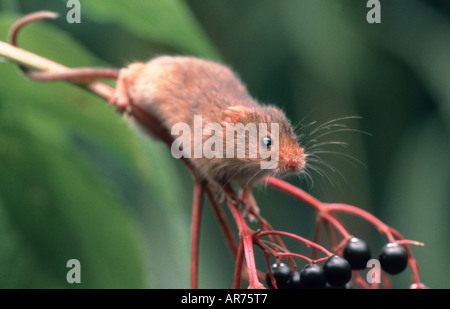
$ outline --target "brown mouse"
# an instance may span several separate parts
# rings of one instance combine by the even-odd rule
[[[31,71],[21,66],[23,73],[32,79],[41,81],[62,80],[76,81],[80,83],[93,81],[97,78],[117,78],[115,94],[109,102],[117,106],[119,111],[130,111],[131,120],[137,115],[132,112],[137,109],[142,110],[157,118],[168,132],[177,133],[176,126],[182,124],[193,130],[194,134],[183,134],[172,143],[172,155],[176,149],[175,142],[180,139],[182,154],[188,156],[193,148],[195,154],[188,158],[202,177],[218,187],[220,192],[235,201],[234,191],[229,189],[231,183],[235,183],[243,190],[240,199],[248,207],[257,213],[257,208],[251,193],[251,186],[266,176],[281,177],[291,173],[301,173],[304,169],[307,155],[297,141],[297,137],[289,121],[281,110],[273,106],[261,105],[251,97],[240,80],[227,66],[214,62],[193,57],[175,56],[162,56],[153,59],[146,63],[134,63],[119,71],[111,69],[93,68],[70,69],[61,72]],[[36,20],[57,17],[56,13],[43,11],[25,16],[14,24],[10,32],[10,43],[15,46],[19,30],[25,25]],[[243,131],[228,131],[229,127],[243,126]],[[196,122],[197,117],[201,117],[201,122]],[[209,134],[202,133],[203,128]],[[140,119],[134,122],[139,125]],[[200,134],[196,134],[200,126]],[[196,152],[200,148],[200,155]],[[206,130],[209,125],[211,130]]]
[[[210,123],[223,125],[223,131],[216,132],[224,140],[222,149],[214,149],[224,155],[211,158],[203,156],[189,158],[206,179],[222,188],[233,182],[246,191],[254,184],[266,176],[282,177],[288,174],[302,172],[305,166],[306,154],[297,141],[297,137],[290,122],[281,110],[273,106],[261,105],[249,95],[246,88],[239,79],[227,66],[214,62],[193,57],[179,56],[161,56],[144,63],[134,63],[121,70],[116,87],[116,93],[111,102],[121,109],[126,111],[132,102],[158,118],[170,132],[176,123],[184,123],[194,127],[194,115],[201,115],[203,127]],[[229,143],[236,143],[237,139],[226,139],[226,123],[231,124],[241,123],[245,125],[252,123],[258,125],[262,123],[267,124],[267,134],[263,134],[256,143],[250,140],[247,131],[245,150],[246,158],[230,157],[225,156],[226,147],[233,146]],[[261,169],[261,163],[270,159],[260,157],[260,151],[269,149],[277,144],[278,156],[275,169]],[[278,124],[280,134],[273,135],[270,128],[273,123]],[[249,149],[257,148],[257,158],[249,158]],[[210,136],[204,134],[200,143],[204,144]],[[189,141],[195,147],[192,137]]]

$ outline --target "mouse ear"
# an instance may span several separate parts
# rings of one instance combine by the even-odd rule
[[[222,111],[223,118],[223,122],[228,123],[242,123],[246,121],[247,116],[251,111],[252,110],[248,107],[240,105],[236,106],[231,106]]]

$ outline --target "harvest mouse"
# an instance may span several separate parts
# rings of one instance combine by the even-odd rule
[[[290,122],[281,110],[273,106],[262,105],[250,96],[245,87],[236,75],[226,66],[212,61],[186,56],[161,56],[144,63],[133,63],[120,71],[116,87],[116,93],[110,102],[126,112],[131,102],[155,116],[169,131],[177,124],[182,123],[194,127],[194,116],[201,116],[203,127],[212,123],[222,125],[223,131],[215,132],[223,142],[223,149],[214,149],[222,155],[211,158],[205,156],[189,158],[204,178],[223,189],[231,183],[237,184],[243,191],[241,198],[254,205],[250,190],[251,186],[266,176],[282,177],[288,174],[302,172],[305,166],[306,154],[303,148],[298,144],[296,135]],[[226,133],[226,125],[238,123],[245,125],[253,123],[258,129],[260,124],[267,124],[267,133],[259,134],[257,142],[250,140],[247,132],[245,148],[246,157],[225,157],[226,147],[233,147],[238,140],[236,136],[230,141]],[[272,169],[261,169],[261,163],[270,159],[263,158],[260,152],[270,150],[275,146],[277,147],[276,167]],[[247,156],[252,148],[257,150],[257,156],[252,158]],[[184,141],[184,145],[191,143],[191,148],[195,148],[194,139],[189,135],[190,141]],[[278,125],[279,133],[275,135],[271,128],[274,123]],[[204,134],[201,140],[202,145],[207,141],[209,136]]]
[[[23,73],[32,79],[44,81],[58,80],[85,81],[89,82],[97,78],[117,78],[115,93],[110,102],[123,112],[139,109],[156,118],[168,132],[173,132],[174,127],[182,123],[193,130],[195,135],[185,134],[181,137],[182,151],[184,155],[189,155],[188,149],[194,149],[195,155],[188,158],[202,177],[217,187],[224,196],[236,201],[230,186],[233,182],[238,185],[242,191],[239,200],[256,214],[258,209],[251,193],[251,187],[265,176],[281,177],[293,173],[301,173],[304,169],[307,155],[297,141],[297,137],[290,122],[281,110],[273,106],[261,105],[249,95],[246,88],[235,74],[226,66],[212,61],[183,56],[159,56],[145,63],[136,62],[119,71],[112,69],[92,68],[70,69],[61,72],[31,71],[20,65]],[[16,45],[18,32],[25,25],[36,20],[54,18],[58,15],[52,12],[42,11],[25,16],[12,26],[9,40],[12,45]],[[201,134],[198,139],[195,131],[214,125],[214,143],[211,143],[210,134]],[[210,153],[197,155],[196,149],[202,150],[212,145]],[[240,124],[246,129],[229,132],[229,127]],[[130,115],[132,122],[134,113],[125,113]],[[200,122],[196,121],[199,116]]]

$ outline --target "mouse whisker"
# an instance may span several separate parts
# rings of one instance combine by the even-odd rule
[[[344,181],[347,183],[348,183],[348,179],[346,178],[342,172],[329,162],[326,161],[316,156],[316,157],[311,159],[311,161],[314,165],[314,163],[320,164],[327,168],[334,173],[338,174],[342,179]]]
[[[311,190],[314,186],[315,185],[314,180],[311,174],[310,173],[309,169],[305,168],[302,174],[299,174],[300,179],[301,178],[303,174],[305,179],[308,186],[308,181],[311,184],[310,187]]]
[[[332,131],[326,132],[314,138],[317,139],[317,140],[327,135],[332,134],[339,132],[355,132],[364,134],[369,136],[373,136],[369,133],[358,129],[342,128],[341,129],[337,129]]]
[[[303,124],[309,116],[310,117],[315,110],[315,108],[309,112],[297,123],[295,127],[302,126],[303,130],[304,129],[313,125],[317,123],[317,120],[314,120],[307,124],[303,125]]]
[[[350,155],[335,151],[324,150],[320,150],[316,149],[317,150],[308,155],[327,154],[333,154],[338,155],[345,158],[349,159],[349,162],[353,165],[351,166],[356,167],[358,166],[352,163],[355,162],[359,164],[365,168],[367,168],[367,166],[361,161],[354,157]]]
[[[325,166],[326,166],[333,172],[337,172],[337,170],[330,165],[332,164],[329,164],[324,160],[316,156],[314,157],[316,158],[310,158],[309,162],[311,163],[315,163],[322,164]],[[314,156],[313,154],[312,156]]]
[[[323,142],[317,143],[307,148],[307,151],[309,151],[318,147],[329,145],[336,145],[341,146],[345,148],[348,148],[349,144],[345,142],[339,141],[325,141],[327,142]]]
[[[334,185],[333,179],[329,173],[322,168],[318,166],[313,164],[309,164],[306,168],[318,174],[319,176],[323,177],[329,181],[332,186],[333,188],[335,184]]]
[[[263,169],[261,169],[253,175],[247,182],[244,187],[247,187],[256,176],[262,172],[266,171]]]
[[[255,163],[251,162],[250,163],[244,164],[231,176],[228,179],[221,187],[219,190],[220,195],[224,190],[226,186],[230,183],[231,183],[232,179],[237,175],[243,170],[247,168],[249,166]],[[222,167],[219,168],[222,169]]]
[[[340,121],[352,119],[360,119],[363,117],[357,116],[345,116],[347,117],[342,117],[330,120],[320,125],[315,129],[308,134],[311,135],[312,135],[318,131],[324,129],[339,126],[344,126],[345,128],[345,125],[336,123],[339,121]]]
[[[302,131],[311,127],[317,123],[317,121],[313,121],[309,123],[305,124],[303,124],[303,121],[302,121],[295,123],[293,126],[294,131],[297,132],[298,130],[302,130]]]
[[[324,130],[333,130],[337,128],[347,128],[347,125],[343,124],[336,123],[334,124],[329,124],[329,125],[314,129],[314,130],[308,133],[310,137]]]
[[[235,176],[247,166],[245,165],[243,166],[235,173],[230,177],[229,178],[219,189],[218,192],[218,194],[222,194],[224,192],[225,188],[232,180],[234,176]]]

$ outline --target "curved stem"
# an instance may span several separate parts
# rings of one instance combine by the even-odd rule
[[[314,208],[319,211],[323,209],[322,202],[308,194],[304,191],[282,180],[272,177],[264,177],[263,181],[272,187],[288,194],[295,197],[304,202],[308,205]]]
[[[316,220],[316,224],[314,236],[314,241],[315,243],[319,243],[320,241],[320,234],[323,220],[322,219],[320,216],[317,216]],[[315,259],[317,256],[318,250],[314,246],[312,254],[312,258]]]
[[[346,229],[336,217],[332,214],[328,212],[324,211],[319,213],[319,216],[323,217],[326,221],[324,222],[334,224],[333,225],[341,234],[344,238],[350,238],[351,236]],[[332,235],[334,235],[332,232],[331,230]],[[328,229],[329,224],[328,225],[327,227]]]
[[[419,269],[417,263],[412,254],[412,252],[408,245],[403,245],[406,251],[408,258],[408,264],[410,265],[413,275],[413,283],[417,284],[421,284],[420,282],[419,273]],[[404,239],[402,235],[399,232],[392,228],[390,228],[390,231],[398,238],[403,240]]]
[[[195,184],[194,191],[193,203],[191,225],[191,265],[190,269],[191,279],[190,281],[192,289],[198,289],[198,269],[199,251],[200,229],[201,216],[203,200],[204,184],[203,180],[197,180]]]
[[[7,43],[0,41],[0,56],[4,57],[27,67],[43,71],[59,73],[57,72],[66,72],[72,69],[53,61],[17,47],[15,47]],[[81,82],[71,82],[99,96],[108,100],[114,95],[114,89],[103,83],[97,81],[80,83]]]
[[[282,240],[279,236],[280,235],[273,234],[275,235],[269,235],[269,237],[270,241],[274,243],[278,243],[279,247],[285,252],[289,252],[289,251],[286,246]],[[256,217],[258,220],[262,229],[263,230],[270,231],[274,231],[274,229],[261,215],[257,214]],[[289,257],[288,260],[290,267],[292,271],[295,269],[295,263],[292,258]]]
[[[253,236],[257,239],[261,238],[262,236],[269,235],[279,235],[289,237],[298,240],[302,242],[307,246],[309,247],[313,247],[318,249],[325,253],[328,256],[332,256],[333,254],[325,248],[322,246],[318,244],[300,236],[288,232],[280,231],[263,231],[258,233],[257,233]]]
[[[248,226],[240,211],[236,205],[229,202],[228,201],[228,205],[236,222],[237,223],[241,240],[243,243],[243,247],[247,268],[249,279],[249,289],[264,289],[264,286],[260,283],[258,278],[258,274],[254,257],[253,244],[253,237],[254,233]]]
[[[338,245],[337,241],[336,236],[333,230],[329,220],[326,220],[324,224],[330,239],[332,246],[336,249]],[[340,230],[340,231],[342,235],[343,230]],[[347,231],[344,228],[345,232]]]
[[[233,287],[235,289],[240,289],[241,287],[241,282],[244,257],[244,248],[243,241],[240,241],[236,257],[236,262]]]
[[[331,212],[337,211],[349,213],[356,215],[368,221],[374,225],[382,233],[386,235],[390,242],[396,242],[390,230],[389,226],[384,223],[373,215],[357,207],[345,204],[331,203],[333,204],[326,204],[326,209]]]
[[[270,256],[272,255],[266,252],[265,251],[264,255],[266,262],[266,266],[268,270],[268,273],[272,286],[274,289],[278,289],[275,278],[274,278],[271,265],[270,262]]]
[[[208,198],[212,207],[217,220],[224,236],[226,242],[232,254],[233,258],[236,258],[238,251],[238,247],[236,239],[224,212],[219,202],[212,189],[208,185],[206,192]]]

